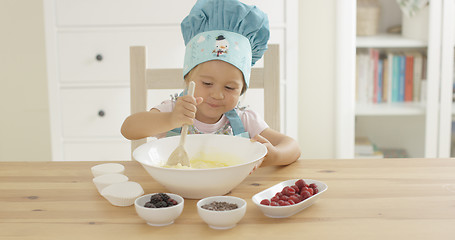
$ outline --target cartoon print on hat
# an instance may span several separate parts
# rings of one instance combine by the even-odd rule
[[[229,42],[227,40],[223,35],[219,35],[216,39],[216,44],[215,48],[212,53],[216,53],[216,56],[219,57],[219,56],[227,53],[228,51],[229,46]]]
[[[186,47],[183,72],[184,76],[196,66],[201,63],[212,60],[221,60],[229,63],[241,70],[247,87],[248,87],[250,78],[252,55],[251,46],[247,38],[242,35],[232,32],[221,30],[214,30],[200,33],[190,40]]]

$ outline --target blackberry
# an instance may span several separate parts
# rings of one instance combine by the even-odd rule
[[[174,199],[170,198],[166,201],[168,205],[169,206],[177,205],[177,203]]]
[[[164,193],[159,193],[159,194],[162,198],[163,201],[169,201],[167,200],[171,198],[166,194]]]
[[[156,208],[168,207],[168,205],[165,201],[161,201],[155,204]]]
[[[146,202],[144,206],[144,207],[149,208],[156,208],[156,207],[153,203],[149,202]]]
[[[163,199],[161,195],[159,194],[155,194],[151,196],[150,201],[151,203],[155,204],[161,201],[163,201]]]
[[[158,208],[167,207],[175,205],[179,204],[178,203],[168,195],[165,193],[156,193],[158,194],[153,194],[150,198],[150,203],[155,206],[154,207]]]

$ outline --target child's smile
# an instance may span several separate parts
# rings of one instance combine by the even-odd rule
[[[234,66],[226,62],[217,60],[210,61],[199,64],[191,73],[190,80],[196,82],[196,87],[194,97],[203,97],[203,102],[197,106],[196,119],[202,122],[212,124],[217,122],[223,114],[233,109],[237,105],[244,83],[242,72]]]
[[[216,108],[220,106],[221,105],[216,104],[206,103],[207,104],[211,107],[214,108]]]

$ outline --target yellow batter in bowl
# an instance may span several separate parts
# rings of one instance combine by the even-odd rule
[[[240,164],[242,162],[239,157],[232,154],[226,153],[211,153],[201,152],[193,156],[190,160],[190,167],[180,165],[180,163],[172,166],[168,165],[163,165],[162,167],[170,168],[187,169],[203,169],[218,168],[231,166]]]

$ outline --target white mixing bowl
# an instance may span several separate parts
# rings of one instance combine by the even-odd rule
[[[190,159],[197,154],[201,153],[213,153],[230,155],[234,155],[236,159],[240,160],[240,163],[232,166],[216,168],[202,169],[179,169],[162,167],[167,161],[171,153],[175,150],[178,145],[180,138],[179,136],[169,137],[151,141],[140,146],[133,151],[133,158],[138,161],[153,178],[169,190],[170,192],[178,194],[185,198],[196,199],[226,194],[243,181],[251,172],[254,168],[259,166],[267,152],[266,148],[263,144],[256,142],[252,142],[247,138],[224,135],[206,134],[192,134],[187,136],[185,145],[185,149]]]

